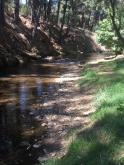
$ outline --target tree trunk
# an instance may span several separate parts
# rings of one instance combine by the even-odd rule
[[[30,4],[31,12],[31,22],[34,23],[35,21],[35,11],[34,0],[30,0]]]
[[[26,4],[28,7],[28,0],[26,0]]]
[[[5,22],[4,9],[4,0],[0,0],[0,32],[2,30]]]
[[[68,0],[66,0],[64,6],[63,16],[60,30],[60,43],[62,40],[62,35],[63,29],[65,22],[66,12]]]
[[[51,8],[52,4],[52,0],[49,0],[47,10],[47,16],[48,22],[50,20]]]
[[[124,44],[124,38],[121,34],[120,29],[121,28],[117,26],[115,19],[116,16],[115,7],[116,6],[115,1],[111,0],[110,1],[111,8],[112,10],[112,14],[110,14],[111,19],[112,21],[113,27],[117,36],[119,40],[122,44],[123,46]]]
[[[20,5],[19,7],[20,3],[19,5],[19,0],[14,0],[15,7],[14,16],[15,23],[18,23],[19,21],[19,11]]]
[[[34,38],[36,34],[38,25],[39,25],[40,13],[41,15],[42,1],[41,0],[39,1],[40,0],[35,1],[37,0],[32,0],[31,2],[32,16],[32,22],[34,25],[34,27],[32,33],[32,38]]]
[[[47,17],[47,0],[44,0],[44,21],[46,21]]]
[[[76,1],[72,0],[71,1],[72,12],[72,16],[71,23],[72,27],[75,27],[76,25],[76,17],[77,13],[76,6],[77,5]]]
[[[57,14],[57,19],[56,20],[58,26],[59,24],[59,18],[60,10],[61,0],[58,1]]]

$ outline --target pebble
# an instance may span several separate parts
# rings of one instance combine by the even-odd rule
[[[20,144],[20,146],[24,147],[25,146],[29,146],[31,144],[27,141],[22,141]]]
[[[48,158],[43,157],[39,157],[37,160],[41,163],[48,160]]]
[[[34,112],[30,112],[29,115],[34,115],[36,113]]]
[[[33,148],[40,148],[41,146],[41,144],[35,144],[34,143]]]
[[[36,120],[40,122],[41,121],[43,120],[39,117],[41,116],[36,116],[35,119]]]
[[[48,125],[46,123],[42,123],[41,126],[43,126],[43,127]]]
[[[33,156],[31,155],[33,154],[29,153],[29,157]]]
[[[43,149],[44,153],[47,154],[47,150],[45,149]]]

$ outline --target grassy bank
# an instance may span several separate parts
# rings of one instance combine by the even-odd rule
[[[51,160],[45,163],[45,165],[124,165],[124,77],[123,79],[124,73],[124,60],[119,60],[115,61],[107,62],[102,62],[98,64],[89,64],[84,67],[81,74],[82,78],[79,83],[82,88],[89,86],[95,89],[96,93],[94,97],[93,106],[96,111],[90,116],[94,123],[92,127],[88,128],[81,132],[76,135],[76,139],[70,144],[67,154],[63,158]]]

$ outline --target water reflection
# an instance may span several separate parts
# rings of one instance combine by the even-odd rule
[[[28,99],[28,95],[29,95],[28,91],[29,93],[27,85],[23,83],[21,85],[20,83],[19,92],[19,97],[20,109],[22,113],[25,113],[26,107],[27,109],[27,105],[28,101],[27,103]]]
[[[20,71],[16,71],[12,70],[12,73],[6,71],[4,75],[3,73],[0,78],[0,93],[2,97],[0,97],[0,161],[2,160],[6,165],[23,164],[28,160],[28,164],[32,159],[34,159],[36,151],[40,149],[41,154],[43,149],[42,145],[43,137],[45,136],[44,132],[46,132],[46,127],[42,126],[42,118],[46,115],[44,114],[48,113],[52,114],[55,110],[55,106],[51,102],[56,98],[54,98],[57,94],[57,90],[62,85],[57,82],[59,78],[58,73],[59,69],[55,65],[49,66],[44,66],[41,70],[40,66],[35,65],[35,69],[33,69],[33,66],[25,71],[24,68]],[[53,72],[55,76],[49,74]],[[36,143],[40,140],[40,145]],[[33,72],[34,76],[31,76]],[[11,161],[13,163],[7,163]],[[18,161],[20,160],[24,163]],[[33,158],[30,156],[33,155]]]
[[[4,156],[10,154],[13,150],[17,143],[19,143],[20,140],[19,140],[21,136],[20,135],[20,120],[19,115],[17,111],[11,111],[7,108],[11,107],[7,105],[4,105],[0,107],[0,132],[1,136],[0,141],[0,156],[2,155]],[[12,107],[13,109],[13,106]]]
[[[55,91],[55,85],[53,83],[49,83],[48,85],[48,89],[51,94]]]
[[[37,94],[38,97],[41,97],[43,92],[43,85],[40,79],[39,78],[36,82],[36,86]]]

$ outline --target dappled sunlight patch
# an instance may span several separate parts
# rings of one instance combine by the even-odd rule
[[[115,137],[113,133],[112,135],[111,129],[108,128],[108,130],[104,129],[104,127],[100,129],[99,128],[96,132],[96,135],[99,140],[100,143],[104,145],[105,143],[105,145],[109,145],[112,140],[114,140]]]
[[[90,107],[88,110],[87,108],[85,112],[83,112],[83,116],[88,116],[94,113],[96,110]]]
[[[124,92],[123,73],[119,71],[123,68],[123,64],[121,65],[122,67],[117,66],[116,60],[112,62],[104,63],[99,64],[93,68],[88,64],[85,71],[83,70],[81,75],[83,80],[80,80],[80,84],[83,90],[89,88],[89,86],[96,89],[95,91],[96,95],[93,100],[93,104],[91,105],[90,110],[93,108],[94,112],[88,113],[89,111],[83,112],[89,115],[90,113],[91,118],[95,123],[90,127],[79,133],[70,146],[67,154],[62,158],[55,161],[52,165],[61,165],[65,164],[72,165],[89,164],[112,165],[123,164],[124,160],[123,147],[123,141],[124,135],[123,131],[124,125],[124,120],[123,116],[124,108]]]
[[[89,86],[87,85],[93,86],[91,87],[98,89],[96,88],[101,88],[106,85],[108,86],[109,85],[112,83],[122,82],[122,83],[124,82],[122,78],[124,70],[123,64],[123,60],[119,60],[121,59],[113,61],[105,62],[101,62],[97,64],[89,64],[85,65],[81,73],[82,78],[79,81],[79,85],[82,87]]]
[[[34,70],[32,70],[32,66],[26,69],[22,68],[17,72],[11,71],[1,75],[0,82],[0,87],[2,96],[1,100],[1,104],[7,104],[1,108],[2,111],[7,110],[7,115],[11,113],[11,118],[12,122],[11,127],[14,127],[14,131],[19,124],[22,126],[20,135],[24,140],[23,144],[31,145],[31,148],[42,146],[42,141],[46,148],[47,148],[45,152],[50,158],[54,153],[54,156],[59,154],[65,152],[67,146],[71,135],[69,135],[67,139],[66,135],[73,130],[79,129],[89,124],[88,116],[83,116],[83,112],[90,108],[89,104],[92,98],[92,93],[87,94],[87,91],[81,93],[79,86],[76,85],[76,80],[80,78],[79,73],[80,70],[78,64],[72,65],[64,64],[65,67],[60,69],[55,63],[55,65],[51,64],[50,67],[47,63],[44,67],[37,63],[35,67],[34,65]],[[5,88],[9,89],[5,93]],[[7,103],[11,101],[12,105]],[[15,121],[19,121],[16,125]]]
[[[77,137],[73,140],[69,147],[68,152],[65,156],[61,158],[56,160],[52,165],[61,165],[66,164],[73,165],[88,164],[113,165],[121,164],[123,161],[123,139],[122,139],[124,134],[122,130],[123,130],[124,122],[119,119],[124,117],[121,117],[121,114],[117,115],[108,115],[104,116],[101,120],[98,121],[88,129],[86,129],[78,133]]]
[[[114,155],[117,160],[118,158],[121,163],[124,163],[124,141],[120,141],[119,144],[116,145],[116,150],[115,155]]]
[[[109,107],[102,108],[98,110],[95,110],[91,117],[93,120],[96,119],[94,120],[101,119],[106,115],[104,114],[109,114],[107,113],[111,114],[116,111],[116,108],[111,106]]]
[[[100,117],[107,113],[111,113],[114,112],[119,111],[119,107],[124,104],[124,99],[123,101],[124,95],[124,85],[121,83],[118,83],[114,84],[110,85],[112,86],[107,86],[99,90],[98,94],[96,95],[94,103],[96,110],[95,114],[92,115],[96,116],[97,119],[99,115]]]
[[[0,104],[10,103],[14,103],[13,102],[15,103],[17,100],[17,98],[16,97],[10,98],[6,98],[4,97],[0,99]]]
[[[97,64],[89,64],[84,67],[81,74],[81,78],[78,82],[80,86],[81,95],[73,95],[67,97],[69,101],[74,103],[73,106],[67,107],[66,111],[73,111],[76,117],[72,116],[70,118],[72,128],[66,127],[74,139],[72,139],[70,146],[68,149],[68,151],[62,158],[53,160],[48,162],[48,164],[53,165],[61,165],[65,164],[72,165],[91,164],[96,165],[94,164],[105,165],[115,165],[123,163],[123,154],[122,150],[120,146],[120,141],[123,141],[124,133],[123,135],[124,121],[123,117],[124,103],[123,99],[124,97],[124,86],[123,75],[120,71],[123,66],[122,61],[116,62],[118,61],[110,61],[108,62],[101,62]],[[61,121],[61,126],[65,122],[69,123],[68,116]],[[83,116],[84,121],[85,122],[81,121]],[[85,124],[88,119],[88,125]],[[122,67],[118,67],[120,63]],[[86,125],[88,127],[84,129]]]

